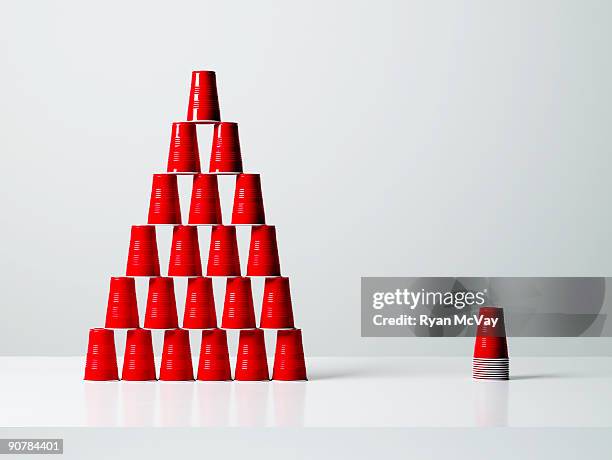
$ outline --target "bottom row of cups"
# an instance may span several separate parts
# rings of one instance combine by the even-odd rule
[[[151,331],[146,329],[128,329],[121,379],[132,381],[146,381],[157,380]],[[159,380],[170,381],[187,381],[194,380],[194,376],[189,335],[189,331],[182,329],[165,330],[162,358],[159,375]],[[270,380],[263,330],[259,329],[240,330],[237,358],[234,379],[242,381],[262,381]],[[113,329],[95,328],[90,330],[84,380],[101,381],[119,380]],[[203,330],[197,375],[197,380],[208,381],[232,381],[226,331],[221,329]],[[277,337],[272,379],[290,381],[307,379],[301,329],[277,330]]]

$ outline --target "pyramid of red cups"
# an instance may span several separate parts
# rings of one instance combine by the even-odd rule
[[[137,381],[161,380],[170,381],[224,381],[307,380],[301,332],[294,325],[289,279],[281,275],[275,226],[266,225],[260,174],[244,173],[237,123],[221,121],[215,73],[210,71],[193,71],[186,122],[173,122],[167,169],[167,173],[153,175],[152,187],[147,225],[132,225],[125,277],[111,277],[105,327],[90,329],[84,380],[106,381],[119,379]],[[218,187],[219,174],[237,176],[230,226],[223,223]],[[168,272],[166,276],[161,275],[156,236],[156,225],[174,225]],[[208,173],[202,173],[196,129],[197,124],[209,124],[214,126],[213,140]],[[252,226],[246,276],[242,276],[236,234],[236,225]],[[188,222],[184,224],[180,206],[177,175],[192,175],[193,181]],[[211,277],[226,277],[225,297],[220,327],[218,323]],[[179,325],[173,277],[188,277],[183,321]],[[134,277],[148,277],[148,293],[144,321],[140,322]],[[252,277],[264,277],[264,292],[260,319],[257,325],[251,287]],[[198,238],[198,226],[211,229],[211,239],[205,277],[202,266]],[[276,330],[276,344],[272,376],[269,372],[263,329]],[[235,369],[232,378],[226,329],[240,329]],[[127,329],[122,372],[118,369],[113,329]],[[158,374],[152,345],[152,331],[164,330],[162,357]],[[199,362],[194,373],[189,330],[201,330]]]

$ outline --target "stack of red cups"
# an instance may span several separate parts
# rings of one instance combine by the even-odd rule
[[[282,277],[275,227],[266,224],[260,174],[244,173],[237,122],[221,122],[215,72],[195,70],[192,74],[187,116],[187,121],[173,122],[166,173],[153,175],[147,225],[132,225],[125,276],[111,278],[104,329],[90,329],[85,374],[85,380],[119,380],[113,329],[127,329],[122,379],[134,381],[155,381],[157,377],[151,330],[165,330],[159,380],[186,381],[194,379],[189,330],[202,330],[202,339],[196,379],[206,381],[232,381],[226,329],[240,330],[234,379],[245,381],[266,381],[270,379],[263,328],[278,330],[272,378],[276,380],[307,380],[301,332],[295,325],[288,277]],[[222,224],[218,174],[237,175],[230,226]],[[155,225],[174,225],[167,276],[161,276]],[[208,173],[202,174],[196,124],[215,124]],[[193,175],[193,181],[188,223],[183,226],[177,175]],[[246,276],[242,276],[236,231],[236,225],[251,225],[251,233]],[[218,325],[211,277],[226,277],[226,289],[220,330]],[[197,230],[199,225],[212,225],[208,262],[204,277]],[[141,328],[137,303],[135,276],[149,278],[145,317]],[[188,277],[183,321],[179,326],[173,277]],[[266,277],[259,325],[255,316],[251,277]]]
[[[498,307],[481,307],[479,314],[481,322],[477,329],[474,352],[473,363],[473,378],[487,380],[509,380],[509,359],[505,328],[503,309]]]

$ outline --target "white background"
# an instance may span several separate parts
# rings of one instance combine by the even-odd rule
[[[123,274],[131,225],[146,221],[152,173],[165,170],[171,122],[185,118],[191,70],[217,70],[222,118],[239,122],[246,170],[261,172],[267,218],[277,229],[283,271],[291,278],[297,324],[304,329],[306,352],[311,355],[372,355],[469,354],[471,339],[360,339],[359,286],[361,276],[473,275],[478,276],[609,276],[612,271],[612,220],[610,214],[612,67],[609,60],[612,4],[604,1],[399,1],[227,2],[201,0],[190,2],[3,2],[0,17],[0,152],[2,160],[1,196],[0,351],[2,355],[72,355],[85,353],[87,328],[103,325],[109,275]],[[611,354],[610,340],[515,340],[510,344],[513,354]],[[207,162],[208,141],[202,130],[203,164]],[[159,238],[163,261],[170,241]]]

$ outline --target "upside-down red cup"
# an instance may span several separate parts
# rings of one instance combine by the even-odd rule
[[[222,122],[215,124],[213,135],[213,140],[210,160],[209,171],[215,173],[241,173],[243,169],[240,144],[237,123],[229,122]]]
[[[178,183],[176,175],[166,174],[154,174],[153,177],[152,187],[148,217],[148,224],[181,224],[181,216],[178,187]]]
[[[263,225],[252,227],[247,268],[247,276],[280,276],[280,264],[278,252],[276,234],[274,226]]]
[[[168,274],[170,276],[202,276],[202,270],[197,227],[179,225],[174,227],[171,252],[170,256]]]
[[[231,380],[231,373],[227,340],[226,331],[220,329],[202,330],[202,338],[197,377],[197,380],[208,381],[224,381]]]
[[[126,277],[111,277],[107,306],[105,328],[115,328],[119,329],[126,328],[139,328],[139,319],[134,278]]]
[[[269,380],[269,373],[265,345],[264,334],[261,329],[240,330],[236,367],[235,372],[235,380],[246,381],[258,381]]]
[[[160,271],[159,260],[158,256],[155,227],[151,225],[140,225],[131,227],[131,233],[126,272],[126,276],[160,276]]]
[[[251,329],[256,327],[256,323],[252,296],[251,279],[245,277],[227,278],[224,306],[222,318],[222,328],[227,329]]]
[[[260,328],[267,329],[277,329],[294,328],[294,321],[290,289],[289,278],[283,277],[276,277],[272,278],[266,278],[265,282],[260,322]]]
[[[476,335],[480,337],[506,337],[505,325],[503,308],[498,307],[486,306],[480,308],[479,315],[482,320],[478,326]],[[494,321],[496,325],[492,325]]]
[[[223,226],[221,225],[212,227],[207,272],[207,276],[240,276],[240,263],[236,235],[236,228],[232,226]]]
[[[265,217],[260,175],[258,174],[238,174],[236,181],[232,217],[232,224],[265,224]]]
[[[84,380],[100,381],[119,380],[114,339],[114,333],[111,329],[98,328],[94,328],[89,331],[88,349],[85,368]]]
[[[210,174],[198,174],[193,177],[193,184],[191,198],[189,220],[189,224],[222,224],[222,219],[217,176]]]
[[[478,326],[475,341],[474,354],[474,358],[497,359],[504,358],[508,358],[508,352],[503,310],[503,308],[486,306],[488,307],[481,307],[479,313],[482,323]],[[495,325],[493,327],[493,321],[495,321]]]
[[[198,144],[196,127],[193,123],[177,122],[172,124],[172,129],[167,168],[167,172],[194,172],[199,173],[201,169]]]
[[[123,366],[122,373],[122,380],[135,381],[147,381],[156,380],[156,374],[151,330],[142,329],[134,329],[127,332]]]
[[[217,322],[212,280],[212,278],[200,277],[189,278],[188,282],[184,314],[183,325],[183,329],[208,329],[217,327]]]
[[[483,337],[477,336],[475,340],[474,354],[474,358],[498,359],[503,358],[508,358],[507,338],[503,337]]]
[[[188,107],[187,118],[188,121],[195,121],[208,122],[220,120],[220,113],[215,72],[211,71],[193,71],[192,74],[190,94]]]
[[[163,347],[162,360],[160,371],[160,380],[171,381],[179,381],[194,380],[189,336],[189,332],[183,329],[173,329],[165,331]]]
[[[173,329],[178,327],[178,322],[173,279],[168,277],[157,277],[149,279],[149,286],[144,324],[144,328],[151,329]]]
[[[278,330],[277,337],[273,373],[273,380],[283,380],[287,381],[302,380],[307,380],[305,361],[302,340],[301,329],[292,329],[288,330]]]

